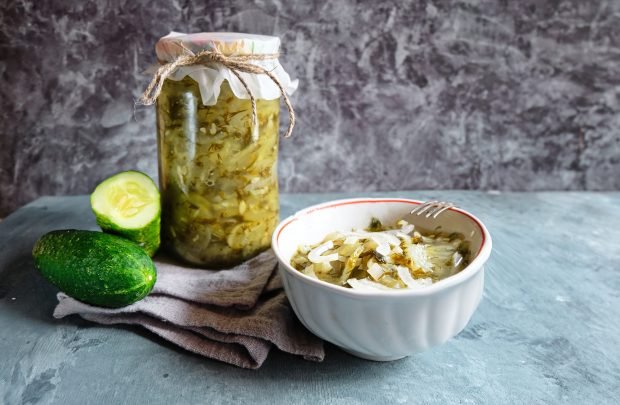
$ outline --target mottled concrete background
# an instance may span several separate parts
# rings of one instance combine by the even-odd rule
[[[283,191],[353,191],[434,188],[459,188],[516,190],[563,189],[620,190],[620,117],[618,113],[620,86],[620,1],[533,1],[301,1],[268,0],[182,1],[8,1],[0,6],[0,216],[39,195],[87,193],[104,177],[122,169],[135,168],[156,176],[156,150],[153,108],[140,108],[133,116],[133,102],[149,80],[140,73],[154,61],[153,43],[169,31],[239,31],[281,35],[283,42],[283,65],[302,83],[294,98],[299,123],[293,138],[282,142],[280,172]]]

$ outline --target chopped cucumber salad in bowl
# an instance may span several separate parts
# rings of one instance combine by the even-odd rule
[[[482,298],[484,283],[484,266],[492,250],[491,236],[483,223],[472,214],[460,208],[450,208],[434,219],[410,214],[422,201],[400,198],[356,198],[330,201],[308,207],[283,220],[276,229],[272,238],[272,248],[278,259],[280,276],[289,301],[300,322],[316,335],[356,356],[377,361],[395,360],[442,344],[462,330],[470,319]]]
[[[290,261],[291,266],[304,274],[327,282],[345,287],[362,290],[414,289],[431,285],[435,282],[455,274],[462,270],[469,264],[470,258],[469,244],[463,234],[442,232],[438,229],[430,232],[420,230],[402,219],[390,226],[385,226],[377,218],[372,218],[368,227],[362,230],[338,231],[329,233],[320,243],[300,246]]]

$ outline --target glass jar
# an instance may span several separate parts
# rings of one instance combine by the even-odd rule
[[[291,94],[297,87],[297,80],[291,80],[277,60],[280,42],[278,37],[233,33],[207,33],[185,34],[173,32],[157,41],[156,50],[159,63],[171,65],[183,57],[208,53],[229,56],[257,56],[246,60],[267,71],[269,75],[235,71],[220,58],[218,63],[198,58],[193,64],[179,64],[167,75],[157,99],[157,122],[160,188],[162,199],[162,242],[165,249],[189,263],[210,268],[221,268],[233,266],[256,255],[270,246],[271,236],[279,220],[277,168],[280,99],[281,91]],[[251,95],[255,97],[257,126],[253,126]]]
[[[279,118],[279,100],[256,100],[260,136],[254,141],[251,135],[251,100],[237,98],[226,81],[222,82],[217,103],[212,106],[203,106],[198,85],[192,78],[186,77],[180,81],[166,80],[157,101],[157,118],[160,186],[162,197],[162,239],[164,247],[189,263],[217,268],[235,265],[270,247],[271,235],[279,220],[277,165]]]

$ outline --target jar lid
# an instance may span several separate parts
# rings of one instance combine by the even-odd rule
[[[182,55],[193,54],[203,51],[218,51],[227,56],[259,54],[277,54],[280,46],[280,41],[279,37],[243,33],[221,32],[194,33],[190,34],[172,32],[159,40],[156,45],[156,54],[160,64],[169,63]],[[217,102],[222,82],[226,80],[237,98],[246,99],[250,97],[244,86],[236,75],[229,68],[217,63],[211,65],[195,65],[179,67],[167,77],[172,80],[181,80],[188,75],[196,81],[199,87],[203,105],[213,105]],[[273,80],[265,75],[239,72],[256,99],[272,100],[280,97],[280,90]],[[288,94],[292,94],[298,87],[298,80],[292,80],[276,58],[263,59],[250,62],[267,70],[278,79],[284,91]]]
[[[244,33],[222,32],[208,32],[187,34],[175,32],[171,32],[159,40],[156,45],[156,54],[159,62],[164,63],[171,62],[179,56],[186,54],[188,50],[194,53],[207,50],[216,50],[227,56],[236,55],[261,54],[273,54],[279,52],[280,40],[278,37]]]

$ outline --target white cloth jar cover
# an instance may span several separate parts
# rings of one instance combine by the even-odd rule
[[[172,32],[159,40],[156,45],[156,55],[160,63],[167,63],[173,61],[181,55],[192,55],[202,51],[218,51],[227,56],[237,55],[268,54],[278,53],[280,45],[279,37],[250,34],[222,32],[185,34],[176,32]],[[250,99],[249,95],[241,82],[226,66],[215,63],[210,66],[195,65],[191,66],[183,66],[176,69],[168,78],[174,80],[181,80],[188,75],[198,83],[203,104],[208,106],[216,104],[220,91],[220,87],[223,81],[227,80],[236,97],[242,99]],[[280,91],[274,82],[265,75],[254,74],[239,72],[246,82],[250,90],[256,99],[272,100],[280,97]],[[287,94],[291,94],[298,88],[298,80],[292,80],[276,58],[250,62],[268,70],[279,80]]]

